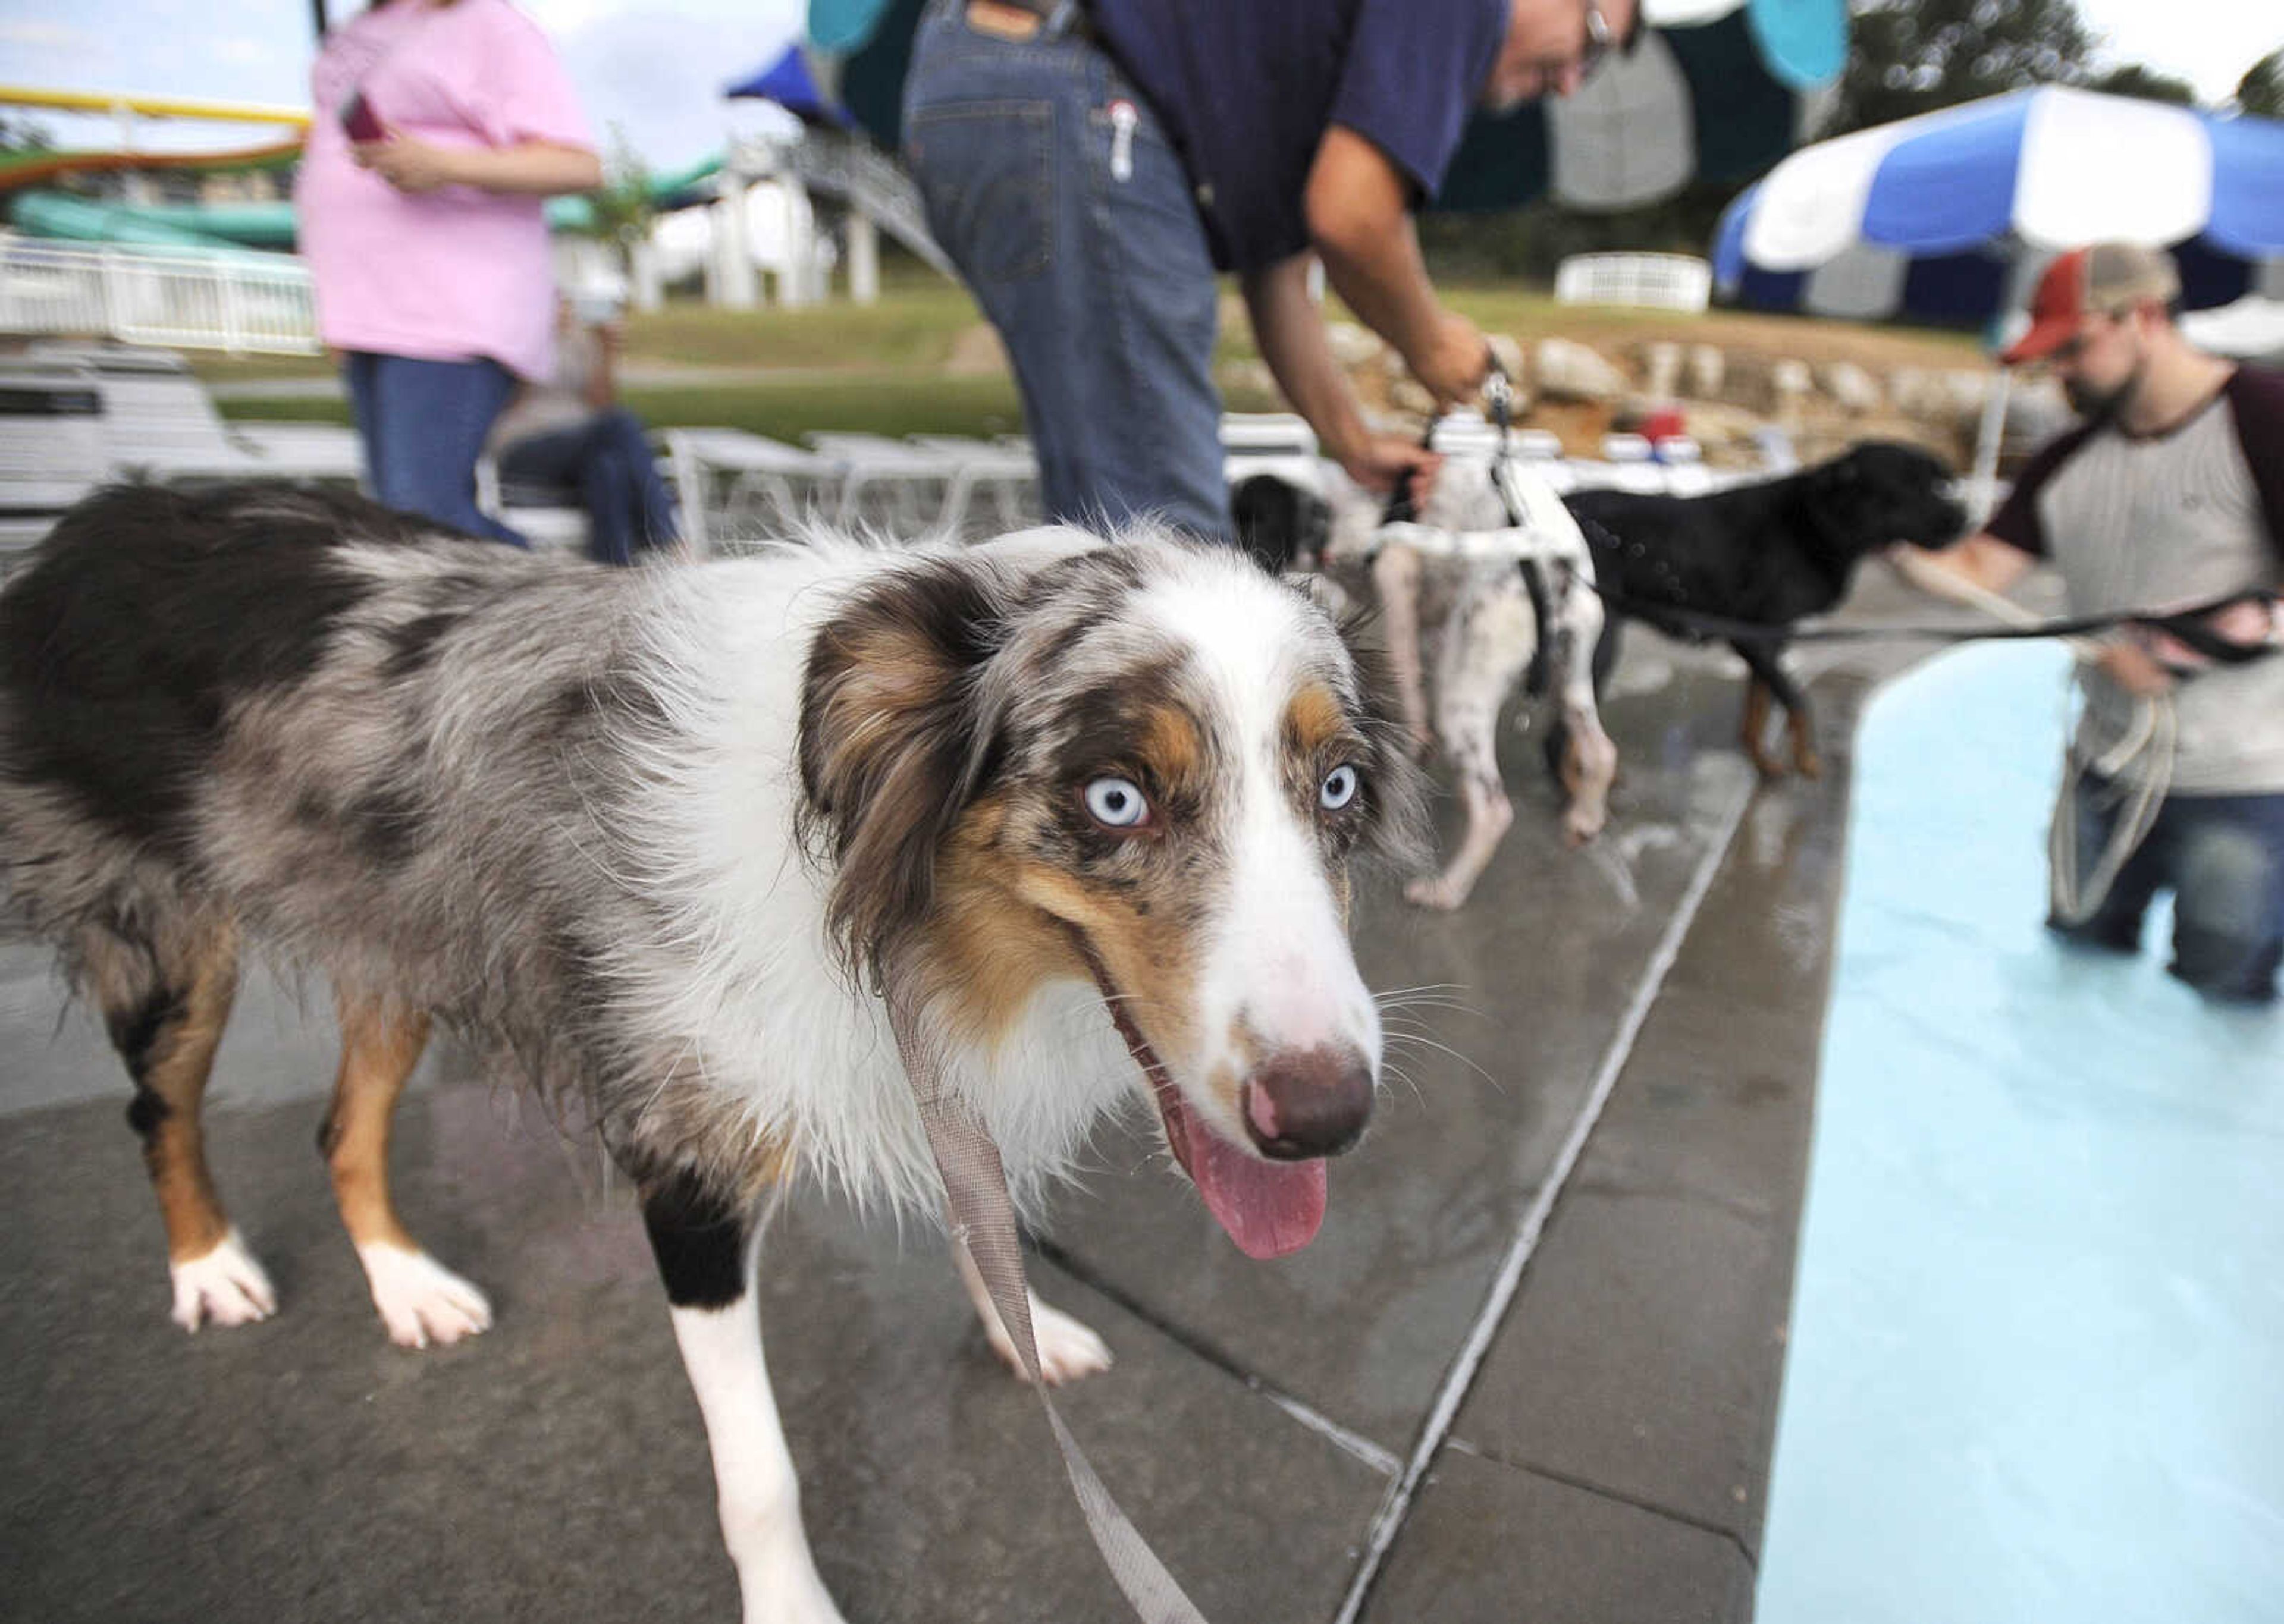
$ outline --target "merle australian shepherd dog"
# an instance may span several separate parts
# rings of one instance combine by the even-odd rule
[[[738,559],[617,572],[450,536],[357,499],[248,486],[196,495],[121,488],[70,512],[0,597],[0,877],[18,921],[56,942],[73,985],[105,1020],[135,1088],[129,1112],[165,1220],[176,1320],[235,1324],[276,1310],[272,1286],[226,1216],[200,1152],[199,1105],[245,949],[323,974],[333,986],[345,1053],[321,1144],[382,1320],[401,1344],[454,1341],[489,1323],[482,1292],[423,1252],[391,1207],[385,1160],[390,1112],[434,1020],[458,1029],[501,1071],[578,1108],[637,1190],[714,1454],[723,1524],[749,1620],[837,1620],[809,1555],[751,1294],[769,1193],[802,1174],[932,1213],[943,1196],[881,993],[916,1014],[951,1093],[997,1138],[1020,1203],[1060,1171],[1095,1119],[1130,1097],[1155,1105],[1171,1152],[1236,1245],[1263,1257],[1307,1244],[1326,1210],[1325,1160],[1363,1132],[1381,1075],[1381,1016],[1346,944],[1352,857],[1417,841],[1419,795],[1404,752],[1340,628],[1234,551],[1043,529],[970,549],[886,550],[824,535]],[[1060,1380],[1106,1362],[1085,1326],[1035,1307],[1043,1370]]]

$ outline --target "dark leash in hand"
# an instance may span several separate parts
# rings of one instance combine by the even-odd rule
[[[1493,458],[1491,484],[1498,495],[1509,529],[1526,527],[1502,475],[1512,458],[1512,427],[1514,402],[1514,382],[1494,350],[1486,354],[1487,370],[1483,393],[1499,437]],[[1552,603],[1542,565],[1537,558],[1526,558],[1516,560],[1525,583],[1537,630],[1524,683],[1525,695],[1535,699],[1547,691],[1551,671],[1549,641],[1545,633],[1552,614]],[[1381,517],[1381,525],[1417,522],[1419,509],[1412,490],[1412,474],[1409,469],[1398,475]],[[1422,449],[1433,449],[1436,422],[1432,417],[1421,438]]]
[[[1763,622],[1722,615],[1668,600],[1631,597],[1597,582],[1596,589],[1607,605],[1622,614],[1693,639],[1775,644],[1897,639],[1954,643],[2072,637],[2136,625],[2160,631],[2218,665],[2241,665],[2278,652],[2274,639],[2243,644],[2218,636],[2205,623],[2211,616],[2245,603],[2277,604],[2280,595],[2276,588],[2249,588],[2186,606],[2164,610],[2132,610],[1988,628],[1939,627],[1924,625],[1833,627]],[[1578,519],[1592,552],[1615,555],[1623,543],[1593,519]]]

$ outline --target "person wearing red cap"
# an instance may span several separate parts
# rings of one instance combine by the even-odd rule
[[[2029,331],[2000,356],[2006,365],[2043,365],[2055,377],[2082,420],[2034,454],[1985,530],[1943,554],[1894,558],[1903,574],[1934,593],[1956,595],[1956,579],[2004,592],[2043,559],[2060,571],[2073,616],[2205,604],[2284,583],[2284,372],[2234,363],[2196,349],[2176,326],[2180,280],[2169,254],[2131,244],[2101,243],[2061,254],[2037,283]],[[2137,952],[2146,909],[2161,889],[2174,893],[2173,974],[2218,999],[2273,1000],[2284,944],[2284,652],[2222,665],[2150,629],[2121,628],[2078,673],[2083,701],[2064,805],[2057,812],[2055,911],[2047,923],[2073,941],[2113,951]],[[2284,643],[2273,598],[2240,602],[2203,623],[2210,636],[2239,646]],[[2145,753],[2111,779],[2096,764],[2118,764],[2155,707],[2164,707],[2173,740],[2169,763]],[[2111,842],[2138,784],[2164,785],[2138,845]],[[2119,862],[2105,892],[2098,878]]]

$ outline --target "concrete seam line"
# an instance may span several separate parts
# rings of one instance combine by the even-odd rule
[[[1555,1203],[1567,1185],[1689,931],[1760,785],[1749,774],[1723,816],[1722,824],[1650,959],[1588,1094],[1537,1195],[1529,1205],[1474,1325],[1450,1368],[1403,1475],[1392,1485],[1375,1518],[1358,1566],[1334,1624],[1355,1624],[1379,1573],[1510,1304]]]

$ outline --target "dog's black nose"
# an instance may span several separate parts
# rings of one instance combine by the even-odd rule
[[[1365,1058],[1350,1047],[1320,1047],[1278,1055],[1259,1067],[1247,1086],[1244,1109],[1248,1129],[1258,1151],[1274,1159],[1299,1159],[1341,1153],[1357,1142],[1368,1122],[1375,1099],[1372,1073]]]

